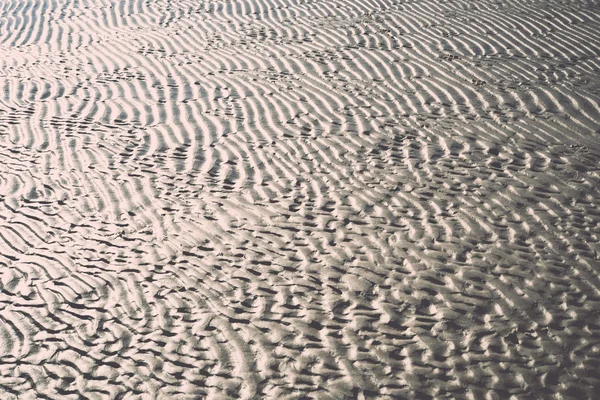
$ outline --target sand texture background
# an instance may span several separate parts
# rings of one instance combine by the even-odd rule
[[[510,399],[594,399],[600,387],[600,1],[299,0],[0,0],[0,399]]]

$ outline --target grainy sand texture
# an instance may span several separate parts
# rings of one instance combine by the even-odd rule
[[[599,399],[600,392],[600,1],[596,0],[121,0],[0,0],[0,400],[163,399],[359,399]]]

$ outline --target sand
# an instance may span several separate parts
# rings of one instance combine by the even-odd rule
[[[211,1],[167,0],[1,0],[0,11],[0,399],[575,399],[593,399],[600,389],[600,7],[598,1],[269,0]]]

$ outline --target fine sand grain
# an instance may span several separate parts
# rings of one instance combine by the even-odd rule
[[[221,0],[0,0],[0,399],[437,399],[595,399],[600,391],[600,5],[599,0],[479,0]]]

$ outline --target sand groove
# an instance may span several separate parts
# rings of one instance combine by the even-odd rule
[[[591,398],[600,386],[600,257],[600,14],[597,1],[321,1],[245,0],[241,1],[129,0],[5,0],[0,7],[0,398],[13,399],[263,399]]]

